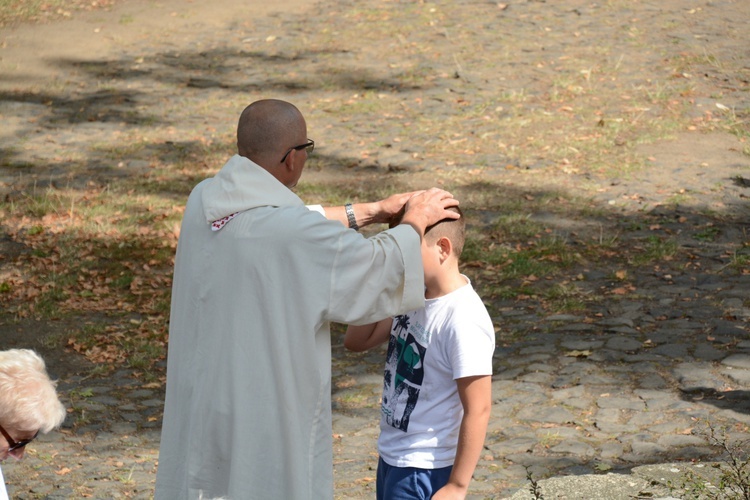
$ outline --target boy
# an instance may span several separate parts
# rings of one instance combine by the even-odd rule
[[[495,345],[494,329],[490,317],[467,277],[460,273],[458,264],[465,237],[465,221],[459,208],[451,207],[462,216],[458,219],[445,219],[426,230],[421,249],[424,271],[426,301],[424,308],[368,325],[348,327],[343,344],[351,351],[364,351],[388,341],[378,445],[377,500],[387,500],[425,498],[465,498],[470,481],[482,450],[491,408],[492,357]]]

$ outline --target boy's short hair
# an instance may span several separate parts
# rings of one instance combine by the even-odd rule
[[[453,252],[457,259],[461,256],[465,241],[465,221],[464,214],[458,206],[447,207],[446,210],[453,211],[461,216],[457,219],[446,218],[426,228],[425,233],[425,238],[429,237],[429,242],[435,242],[441,237],[447,237],[452,243]],[[404,214],[403,209],[400,213],[393,217],[389,223],[389,228],[395,227],[401,223]]]
[[[457,219],[446,218],[425,229],[425,236],[430,242],[434,242],[443,237],[448,238],[452,244],[453,252],[457,259],[460,258],[465,242],[465,218],[463,213],[458,206],[449,207],[445,210],[453,211],[461,216]]]

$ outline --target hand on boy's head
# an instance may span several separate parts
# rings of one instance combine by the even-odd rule
[[[409,199],[424,191],[411,191],[413,192],[400,193],[392,195],[381,201],[383,213],[393,216],[403,211],[405,205]]]
[[[448,192],[438,188],[432,188],[414,195],[406,202],[405,209],[406,213],[413,211],[422,215],[428,219],[428,226],[446,218],[459,218],[458,214],[446,210],[447,207],[456,206],[460,203]]]
[[[380,202],[380,209],[379,211],[383,218],[382,222],[387,222],[389,227],[393,227],[399,223],[404,213],[405,205],[410,198],[423,191],[411,191],[413,192],[400,193],[392,195]]]
[[[388,222],[389,226],[389,228],[393,228],[400,224],[403,217],[405,211],[405,207],[402,207],[402,209],[391,217]]]

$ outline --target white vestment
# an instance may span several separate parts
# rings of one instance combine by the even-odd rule
[[[352,324],[370,323],[423,306],[424,290],[419,235],[405,224],[368,238],[307,208],[299,198],[263,169],[244,157],[234,156],[215,177],[202,181],[192,192],[186,206],[177,250],[172,295],[166,397],[155,498],[160,499],[226,498],[231,499],[316,500],[332,498],[332,438],[330,388],[330,321]],[[235,214],[220,230],[211,231],[211,222]]]
[[[6,488],[3,475],[2,473],[2,469],[0,467],[0,500],[7,500],[9,499]]]

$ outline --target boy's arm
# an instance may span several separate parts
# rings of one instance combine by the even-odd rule
[[[365,351],[383,343],[389,339],[392,322],[392,318],[388,318],[375,323],[358,326],[348,325],[344,340],[344,346],[349,350],[357,352]]]
[[[469,485],[484,444],[486,432],[491,410],[491,375],[457,378],[458,393],[464,409],[464,415],[461,423],[455,462],[448,483],[433,495],[433,500],[457,499],[464,499],[467,493]]]

